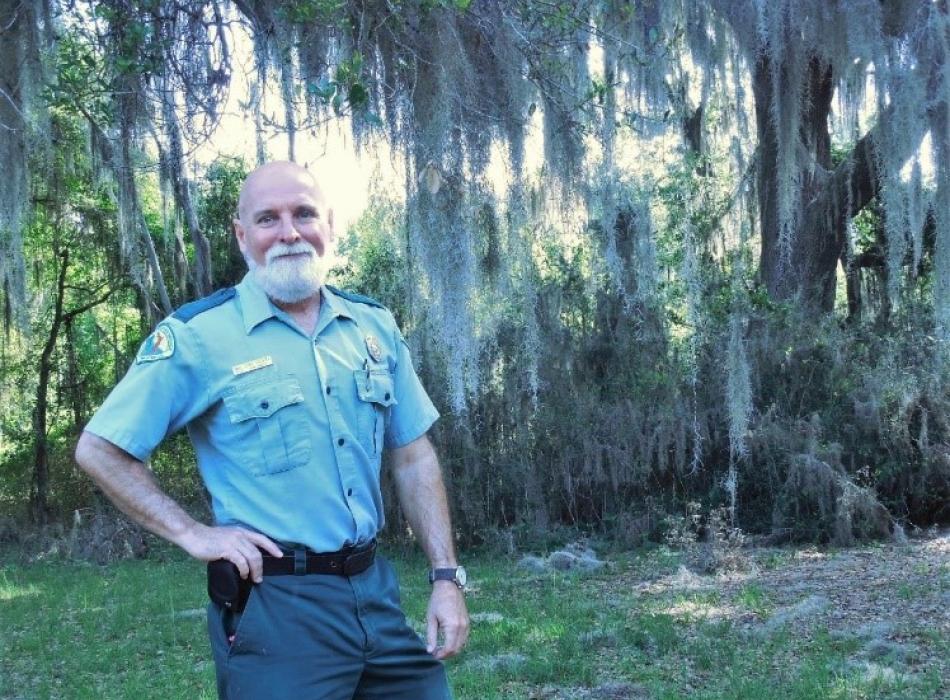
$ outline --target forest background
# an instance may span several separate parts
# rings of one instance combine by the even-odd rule
[[[771,541],[852,542],[950,521],[950,14],[946,0],[620,1],[490,0],[182,0],[108,1],[0,0],[0,292],[4,325],[0,339],[0,539],[15,540],[33,526],[113,521],[105,504],[71,462],[77,435],[156,323],[178,305],[240,280],[245,268],[230,231],[238,186],[247,171],[267,158],[310,159],[301,149],[306,135],[345,125],[366,159],[386,158],[400,187],[381,187],[342,238],[334,282],[380,300],[394,311],[414,351],[417,367],[443,417],[432,432],[448,478],[457,533],[464,544],[538,540],[563,525],[608,535],[628,545],[667,535],[676,516],[705,534],[756,533]],[[208,508],[188,442],[179,435],[155,454],[150,465],[169,492],[199,512]],[[254,158],[205,155],[221,141],[227,101],[235,95],[253,124]],[[391,535],[406,532],[395,509],[387,516]]]

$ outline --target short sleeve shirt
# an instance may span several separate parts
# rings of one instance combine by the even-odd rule
[[[304,544],[316,551],[331,551],[373,538],[382,526],[384,515],[379,479],[382,449],[406,445],[424,434],[439,416],[415,373],[408,348],[390,312],[371,301],[323,287],[320,314],[314,333],[309,337],[269,299],[249,274],[239,285],[187,306],[161,322],[142,347],[135,362],[85,428],[144,462],[165,437],[185,426],[195,447],[200,472],[211,496],[216,523],[244,525],[283,542]]]

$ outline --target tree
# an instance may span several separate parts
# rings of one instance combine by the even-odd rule
[[[48,18],[40,3],[0,5],[0,25],[30,30],[0,34],[0,50],[25,58],[4,66],[0,122],[17,192],[51,177],[27,126],[56,104],[80,115],[93,158],[112,182],[119,236],[110,254],[134,288],[145,328],[180,302],[235,279],[241,268],[227,235],[227,212],[240,168],[217,164],[195,180],[192,148],[215,133],[226,93],[246,78],[258,160],[266,158],[266,137],[281,131],[290,157],[297,155],[302,132],[345,119],[363,148],[384,140],[405,164],[405,209],[398,236],[383,236],[393,255],[354,246],[350,276],[360,280],[382,265],[406,267],[407,299],[388,300],[405,309],[404,326],[425,351],[425,371],[453,416],[446,439],[458,442],[459,478],[476,489],[480,443],[493,460],[511,460],[517,482],[535,484],[522,496],[485,480],[507,505],[492,511],[502,519],[521,507],[592,518],[643,494],[637,485],[650,473],[659,489],[703,488],[719,497],[723,482],[734,507],[740,467],[752,469],[762,432],[775,419],[792,436],[812,412],[839,415],[834,391],[852,392],[877,366],[838,385],[821,342],[857,354],[861,341],[829,331],[840,312],[838,266],[846,271],[848,307],[856,335],[865,316],[881,320],[880,342],[903,312],[919,342],[945,349],[950,333],[950,244],[948,240],[948,8],[945,0],[815,0],[667,2],[656,0],[419,0],[408,2],[313,0],[153,0],[148,2],[60,3]],[[25,305],[25,261],[17,257],[25,213],[0,222],[9,231],[3,296],[11,310]],[[772,488],[777,493],[797,466],[815,464],[815,443],[788,437]],[[945,404],[944,364],[915,362],[908,370],[927,389],[926,416]],[[783,371],[804,361],[828,371],[828,395]],[[902,427],[943,444],[950,427],[899,416]],[[246,36],[253,44],[253,71],[242,76],[235,50]],[[584,419],[563,427],[574,398]],[[149,200],[158,191],[170,202],[159,215]],[[881,280],[884,286],[877,309],[866,291]],[[46,98],[24,89],[31,80],[47,87]],[[862,389],[884,400],[889,392],[879,383]],[[54,70],[43,73],[43,54],[58,55]],[[531,166],[536,143],[544,142],[540,169]],[[920,447],[913,459],[940,462]],[[650,404],[632,390],[663,395]],[[851,458],[871,458],[851,442]],[[790,460],[795,450],[812,450],[807,459]],[[507,172],[500,187],[493,162]],[[60,256],[47,269],[66,270]],[[595,498],[605,488],[616,500]]]

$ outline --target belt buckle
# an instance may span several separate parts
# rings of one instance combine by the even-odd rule
[[[371,546],[367,548],[348,555],[344,558],[343,567],[343,574],[347,576],[352,576],[366,570],[372,562],[375,554],[375,546]]]

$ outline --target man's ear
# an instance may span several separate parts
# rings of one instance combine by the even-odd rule
[[[232,221],[234,232],[239,248],[242,253],[246,252],[245,230],[244,229],[239,218],[234,218]]]

